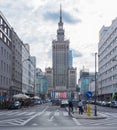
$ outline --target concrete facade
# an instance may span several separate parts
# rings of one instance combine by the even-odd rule
[[[46,68],[45,70],[45,74],[47,79],[47,90],[49,95],[53,89],[53,69],[49,67],[50,68]]]
[[[72,50],[70,50],[69,53],[69,68],[72,68],[73,66],[73,61]]]
[[[95,73],[90,73],[88,69],[85,69],[83,66],[83,68],[80,72],[80,77],[78,83],[79,88],[80,86],[80,92],[82,99],[86,99],[86,92],[90,91],[89,90],[89,84],[93,81],[95,80]],[[95,87],[94,85],[93,87]]]
[[[12,71],[12,48],[11,33],[12,28],[11,27],[4,16],[3,15],[1,11],[0,14],[0,98],[1,100],[4,99],[2,100],[6,99],[7,101],[10,95],[9,87],[12,85],[11,79]]]
[[[107,100],[111,100],[112,98],[112,94],[115,93],[115,97],[117,98],[117,67],[117,18],[113,20],[111,25],[108,27],[103,26],[101,30],[100,29],[100,34],[102,34],[99,40],[98,48],[99,58],[99,78],[98,91],[98,95],[102,97],[103,99]]]
[[[76,89],[76,84],[77,80],[76,82],[77,78],[77,69],[75,68],[70,68],[68,72],[68,77],[69,75],[68,80],[68,86],[69,84],[68,89],[71,91],[75,91]]]
[[[22,84],[22,45],[23,43],[18,36],[14,30],[12,28],[12,85],[10,87],[11,96],[17,93],[21,93],[22,89],[22,86],[21,88]]]
[[[55,90],[60,91],[66,91],[66,90],[68,87],[68,77],[69,61],[69,40],[65,40],[64,30],[63,28],[62,15],[60,10],[60,20],[58,24],[57,36],[57,40],[53,40],[52,43],[52,55],[53,59],[52,57],[53,61],[52,60],[53,68],[53,86]]]
[[[30,56],[30,48],[29,44],[22,44],[22,92],[27,94],[31,96],[33,96],[35,92],[35,77],[36,73],[35,75],[36,63],[36,58],[32,56]]]
[[[52,60],[53,76],[53,91],[51,93],[51,97],[54,98],[69,98],[73,97],[74,93],[76,89],[76,68],[71,67],[72,65],[72,56],[70,52],[69,46],[70,44],[69,40],[66,40],[65,37],[65,32],[63,28],[62,15],[62,11],[60,8],[60,20],[58,24],[57,37],[57,39],[52,41]]]
[[[42,72],[42,70],[38,68],[36,68],[36,95],[41,97],[43,100],[47,94],[47,78],[44,72]]]

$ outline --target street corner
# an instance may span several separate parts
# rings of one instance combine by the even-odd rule
[[[93,120],[100,119],[106,119],[107,117],[106,116],[102,114],[98,114],[97,116],[94,116],[93,113],[89,116],[88,117],[87,113],[84,113],[81,115],[75,113],[71,115],[73,116],[71,117],[78,119],[95,119]]]

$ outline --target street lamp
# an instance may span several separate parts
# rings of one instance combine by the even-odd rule
[[[97,66],[97,53],[95,53],[95,105],[94,112],[94,116],[97,116],[97,107],[96,103],[97,93],[97,87],[96,78],[97,74],[96,70]]]

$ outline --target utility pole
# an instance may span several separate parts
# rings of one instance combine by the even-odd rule
[[[96,103],[97,93],[97,84],[96,79],[97,81],[96,77],[97,79],[97,70],[96,72],[97,64],[97,53],[95,53],[95,105],[94,112],[94,116],[97,116],[97,107]]]

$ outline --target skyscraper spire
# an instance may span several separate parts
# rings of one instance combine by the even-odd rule
[[[62,22],[62,8],[60,3],[60,22]]]

